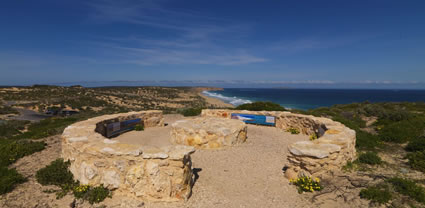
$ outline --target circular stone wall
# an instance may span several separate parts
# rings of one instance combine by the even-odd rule
[[[308,135],[316,135],[318,138],[313,141],[302,141],[293,143],[287,147],[290,153],[288,157],[287,169],[285,175],[289,178],[295,178],[302,175],[310,175],[319,176],[331,172],[341,170],[341,167],[345,165],[347,161],[353,161],[356,156],[356,151],[355,147],[356,139],[356,134],[354,130],[348,128],[342,124],[327,118],[317,117],[308,115],[296,114],[288,112],[272,111],[254,111],[236,110],[206,109],[202,111],[202,117],[217,117],[230,119],[232,113],[250,114],[274,116],[276,120],[276,127],[285,130],[293,128],[297,129],[302,133]]]
[[[241,143],[245,141],[247,137],[247,128],[245,123],[241,121],[237,120],[231,120],[222,118],[206,117],[200,117],[202,118],[189,119],[181,120],[176,122],[172,125],[171,138],[171,142],[178,144],[182,144],[196,147],[202,149],[211,149],[220,148],[226,146],[230,146]]]
[[[122,121],[139,118],[143,121],[145,128],[163,126],[163,117],[161,111],[143,111],[109,115],[92,118],[85,121],[78,122],[66,128],[62,135],[62,156],[65,161],[70,160],[70,171],[74,174],[74,179],[79,180],[83,184],[87,184],[95,186],[102,184],[110,189],[115,189],[114,194],[123,195],[143,200],[160,201],[173,201],[187,199],[190,195],[193,182],[190,154],[195,151],[193,147],[179,145],[175,145],[158,147],[151,147],[134,144],[126,144],[113,139],[109,139],[96,132],[96,124],[111,119]]]

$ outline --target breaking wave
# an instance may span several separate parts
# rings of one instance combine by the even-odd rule
[[[237,97],[230,97],[222,95],[218,93],[206,91],[203,91],[202,94],[207,95],[205,96],[216,98],[221,100],[227,103],[229,103],[235,106],[236,106],[248,103],[252,103],[252,101],[246,99],[242,99]]]

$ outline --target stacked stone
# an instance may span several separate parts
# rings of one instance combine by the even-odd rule
[[[160,201],[167,201],[186,200],[190,195],[193,182],[192,175],[192,165],[190,155],[196,150],[192,147],[177,145],[158,148],[144,146],[132,144],[124,144],[112,139],[108,139],[95,132],[96,124],[105,120],[118,118],[122,120],[138,118],[142,118],[146,128],[157,126],[163,126],[163,117],[161,111],[142,111],[119,114],[102,116],[76,123],[66,128],[62,135],[62,158],[71,162],[70,169],[74,176],[74,179],[78,180],[83,184],[87,184],[97,186],[101,184],[110,189],[115,189],[114,194],[126,196],[141,200]]]
[[[245,142],[247,135],[247,128],[245,123],[241,121],[237,120],[231,120],[222,118],[206,117],[199,118],[182,120],[176,122],[172,125],[171,138],[171,142],[178,144],[182,144],[195,147],[201,149],[213,149],[220,148],[226,146],[231,146]]]
[[[302,141],[296,142],[288,146],[289,153],[286,175],[290,179],[305,175],[310,175],[319,176],[337,171],[349,161],[355,160],[356,154],[355,144],[356,140],[356,135],[354,130],[348,128],[342,124],[326,118],[321,118],[308,115],[296,114],[288,112],[268,111],[225,110],[221,109],[215,110],[207,109],[202,111],[202,116],[207,117],[212,117],[231,118],[231,113],[254,114],[259,115],[276,116],[276,127],[285,130],[292,128],[298,129],[302,134],[313,135],[320,137],[313,141]]]

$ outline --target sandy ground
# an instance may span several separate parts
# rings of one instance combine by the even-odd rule
[[[165,203],[153,203],[145,202],[143,207],[251,207],[310,207],[311,203],[304,199],[284,176],[282,169],[286,162],[287,145],[293,142],[308,139],[305,135],[292,135],[279,129],[268,127],[249,125],[248,130],[248,138],[246,142],[236,146],[218,150],[197,150],[192,156],[193,166],[196,177],[192,195],[187,202]],[[70,195],[56,201],[54,193],[45,193],[56,187],[45,187],[37,183],[34,177],[36,171],[48,164],[53,160],[60,157],[60,136],[48,138],[49,147],[44,151],[22,158],[12,166],[29,178],[28,182],[21,184],[13,191],[0,197],[0,207],[69,207],[73,200]],[[108,207],[123,207],[123,199],[114,198],[108,199],[102,204]],[[161,129],[169,131],[169,125],[177,120],[182,119],[181,115],[164,115],[168,126]],[[146,135],[157,132],[157,129],[146,130]],[[77,204],[77,207],[90,207],[89,203]],[[167,133],[161,133],[162,137],[166,137]]]

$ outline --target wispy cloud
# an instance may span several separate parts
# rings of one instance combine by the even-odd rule
[[[176,64],[232,65],[240,65],[264,62],[268,59],[256,55],[246,47],[238,47],[234,45],[237,41],[232,42],[232,46],[227,44],[232,37],[238,37],[243,36],[246,31],[250,29],[249,25],[241,23],[234,23],[192,11],[179,11],[167,9],[163,6],[164,1],[130,1],[96,0],[87,4],[94,10],[89,16],[91,20],[103,23],[114,23],[116,22],[130,24],[136,28],[148,26],[155,30],[167,30],[171,35],[166,37],[158,38],[146,37],[141,34],[134,34],[122,35],[118,37],[103,37],[94,44],[103,50],[107,50],[110,55],[120,57],[121,62],[141,65]]]

